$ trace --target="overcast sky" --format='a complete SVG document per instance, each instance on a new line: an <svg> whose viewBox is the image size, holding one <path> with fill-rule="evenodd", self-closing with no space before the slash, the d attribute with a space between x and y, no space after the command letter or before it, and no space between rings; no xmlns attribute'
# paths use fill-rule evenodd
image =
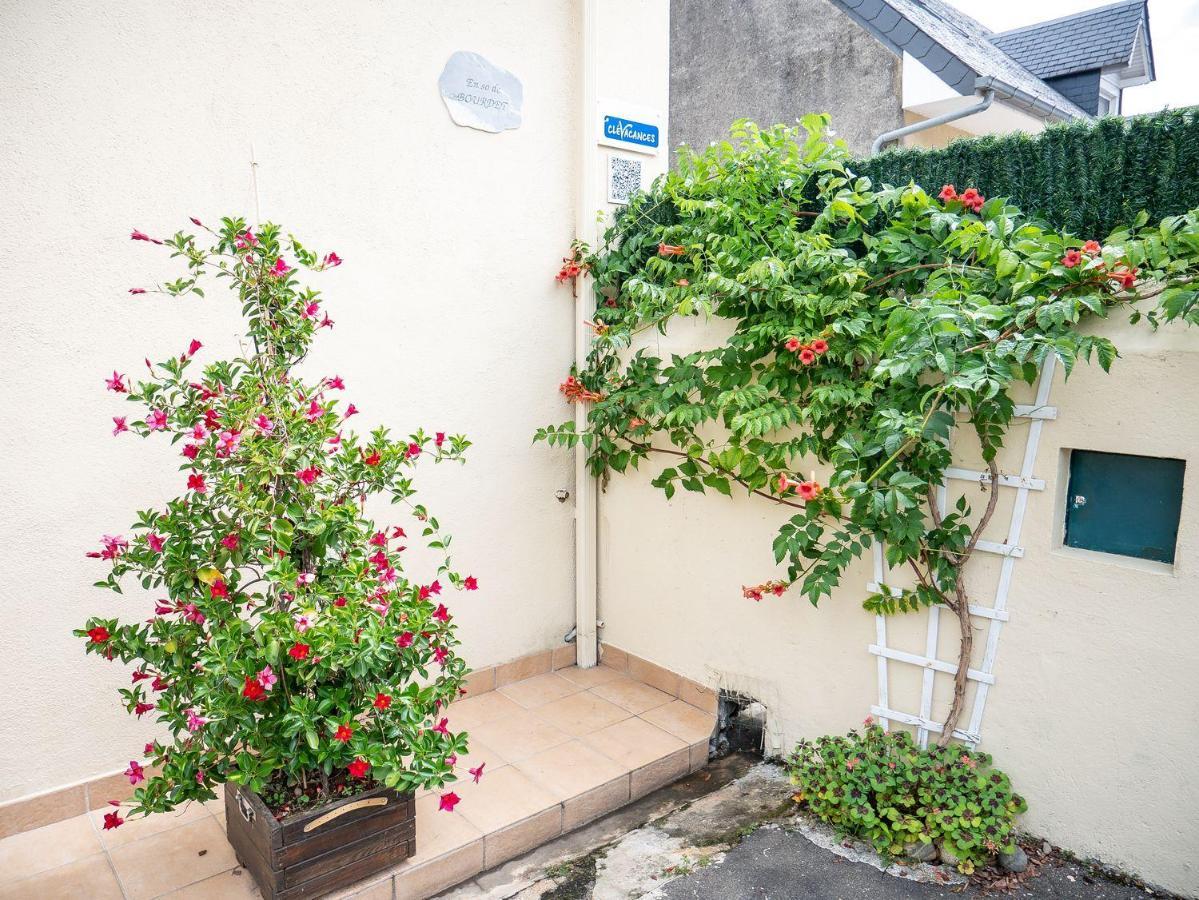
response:
<svg viewBox="0 0 1199 900"><path fill-rule="evenodd" d="M1149 0L1150 23L1156 71L1156 81L1146 85L1125 89L1123 97L1123 113L1128 114L1156 111L1166 106L1177 107L1199 104L1199 0ZM948 0L955 6L996 32L1111 4L1098 0Z"/></svg>

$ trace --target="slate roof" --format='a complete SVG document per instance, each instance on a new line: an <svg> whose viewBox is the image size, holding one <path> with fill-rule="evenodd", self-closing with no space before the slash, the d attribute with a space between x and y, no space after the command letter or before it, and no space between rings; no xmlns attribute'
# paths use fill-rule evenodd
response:
<svg viewBox="0 0 1199 900"><path fill-rule="evenodd" d="M908 52L961 94L968 95L983 87L994 89L998 96L1043 118L1068 119L1087 118L1088 114L991 42L991 32L983 25L942 0L831 0L896 53Z"/></svg>
<svg viewBox="0 0 1199 900"><path fill-rule="evenodd" d="M1120 64L1128 64L1135 48L1138 33L1142 28L1148 41L1148 23L1147 0L1124 0L1114 4L992 35L989 41L1041 78L1045 79Z"/></svg>
<svg viewBox="0 0 1199 900"><path fill-rule="evenodd" d="M964 96L987 88L995 91L997 96L1042 118L1068 119L1089 118L1088 113L1042 79L1128 61L1133 51L1137 33L1143 22L1148 50L1147 0L1124 0L1116 4L998 34L943 0L830 0L896 53L908 52ZM1147 53L1152 75L1152 50Z"/></svg>

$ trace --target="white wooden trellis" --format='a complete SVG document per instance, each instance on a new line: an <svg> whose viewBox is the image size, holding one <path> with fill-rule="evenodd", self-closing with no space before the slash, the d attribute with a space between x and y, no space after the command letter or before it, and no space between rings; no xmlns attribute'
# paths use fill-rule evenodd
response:
<svg viewBox="0 0 1199 900"><path fill-rule="evenodd" d="M1045 490L1045 480L1034 477L1033 470L1044 420L1057 418L1057 409L1047 405L1054 374L1056 357L1050 355L1044 364L1037 384L1034 404L1016 406L1015 415L1030 421L1021 468L1018 475L999 475L998 487L1015 488L1016 494L1007 536L1003 543L981 540L976 543L976 550L1003 556L993 604L989 606L970 604L970 615L988 620L986 642L981 669L968 669L967 678L977 684L968 725L954 729L954 735L973 748L981 739L981 724L990 687L995 683L994 669L1002 626L1009 618L1006 606L1016 559L1025 555L1019 543L1029 492ZM886 616L876 615L876 642L867 648L877 659L878 703L870 708L884 729L889 729L892 721L915 726L920 747L927 746L930 733L940 735L943 726L931 718L935 680L938 672L954 676L958 664L937 659L941 607L928 608L926 645L923 656L887 646ZM889 696L888 662L900 662L924 668L919 711L915 714L901 711ZM985 484L991 481L989 473L950 467L946 471L947 482L938 488L937 502L942 515L947 511L948 480L976 481ZM873 549L873 581L866 586L871 593L886 591L897 595L899 591L886 585L888 573L882 544L875 542Z"/></svg>

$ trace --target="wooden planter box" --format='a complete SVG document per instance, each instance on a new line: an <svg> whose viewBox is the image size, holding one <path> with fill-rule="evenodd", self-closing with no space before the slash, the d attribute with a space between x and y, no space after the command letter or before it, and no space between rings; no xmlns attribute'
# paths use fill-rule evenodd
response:
<svg viewBox="0 0 1199 900"><path fill-rule="evenodd" d="M352 884L412 856L415 851L415 797L383 787L276 820L256 794L240 786L227 783L225 793L227 834L241 865L250 871L266 900L317 897Z"/></svg>

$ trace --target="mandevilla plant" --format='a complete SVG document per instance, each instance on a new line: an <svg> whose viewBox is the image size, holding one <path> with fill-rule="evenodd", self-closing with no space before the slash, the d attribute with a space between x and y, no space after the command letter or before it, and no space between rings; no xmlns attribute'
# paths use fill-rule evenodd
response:
<svg viewBox="0 0 1199 900"><path fill-rule="evenodd" d="M935 198L916 186L878 188L853 174L845 146L826 137L827 117L812 115L797 129L736 124L733 139L698 153L682 150L677 167L629 202L594 253L576 247L559 278L591 272L597 303L593 344L584 369L573 372L561 389L569 401L590 403L585 430L571 422L538 430L536 437L553 445L586 446L591 473L605 479L657 456L674 460L652 480L670 498L677 488L730 495L735 487L795 512L781 527L772 549L787 575L743 588L754 600L795 587L814 604L831 593L852 561L878 540L884 542L889 566L910 578L864 600L868 610L893 614L940 604L958 616L961 638L954 696L939 741L949 742L961 712L972 645L968 596L962 573L995 509L997 492L989 490L984 510L974 512L965 498L941 511L935 497L951 459L948 438L957 424L959 445L973 436L996 483L996 456L1013 417L1018 382L1033 382L1042 363L1053 354L1069 374L1076 362L1094 359L1107 371L1118 354L1110 340L1081 331L1080 324L1120 307L1153 324L1177 319L1199 324L1199 210L1148 227L1144 216L1103 240L1081 240L1029 220L1003 200L946 185ZM662 359L636 340L680 317L703 315L724 319L731 333L718 346Z"/></svg>
<svg viewBox="0 0 1199 900"><path fill-rule="evenodd" d="M958 868L967 874L999 852L1014 851L1014 817L1028 808L1023 798L1013 792L1008 776L991 766L990 754L950 747L919 748L907 731L885 732L869 718L861 731L800 742L786 761L791 780L797 788L796 799L843 834L866 838L882 855L901 856L920 844L938 843L946 862L956 858Z"/></svg>
<svg viewBox="0 0 1199 900"><path fill-rule="evenodd" d="M106 616L91 617L75 634L87 640L87 652L133 664L130 687L119 691L128 710L139 717L151 712L169 732L169 739L151 741L125 771L136 790L130 807L136 814L165 811L187 801L213 799L217 783L238 782L263 795L277 815L382 784L406 791L453 782L456 757L467 750L466 733L452 733L442 711L458 695L467 664L456 654L455 626L440 596L445 586L474 591L477 581L454 570L449 554L451 539L414 495L413 469L424 460L462 462L468 439L420 430L398 441L383 427L361 438L345 424L359 410L337 398L345 384L336 376L307 381L296 373L319 330L334 324L321 309L319 292L300 285L275 224L251 232L242 219L224 219L217 230L191 220L212 238L202 244L183 231L163 242L135 230L131 238L164 246L186 263L187 276L153 289L171 296L204 295L198 281L206 272L228 281L241 304L253 352L192 371L202 344L194 340L182 355L147 365L147 377L136 382L115 371L107 387L143 408L136 418L114 417L114 434L161 435L180 448L187 492L162 508L141 511L130 536L106 536L93 556L107 560L112 569L97 585L120 593L125 575L159 596L149 620L123 624ZM433 580L422 585L404 573L404 528L377 526L364 515L365 498L379 493L406 508L441 561ZM342 264L335 252L319 257L290 236L286 244L298 266L319 272ZM105 816L105 829L123 823L119 809ZM458 797L449 791L440 804L450 810Z"/></svg>

